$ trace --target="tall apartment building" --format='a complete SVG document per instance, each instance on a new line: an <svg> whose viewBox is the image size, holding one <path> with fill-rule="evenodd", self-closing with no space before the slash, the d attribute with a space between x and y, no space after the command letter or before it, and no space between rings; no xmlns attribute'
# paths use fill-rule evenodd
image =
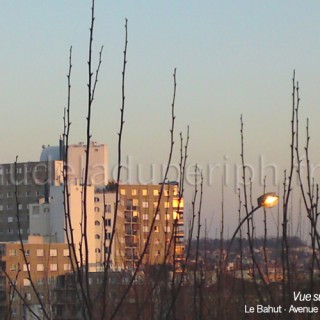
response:
<svg viewBox="0 0 320 320"><path fill-rule="evenodd" d="M184 257L184 244L183 240L184 236L183 203L183 199L179 197L178 183L168 183L164 185L120 185L120 202L119 211L123 212L124 220L124 226L118 232L120 238L124 238L124 249L123 264L126 269L134 268L144 252L142 263L151 265L164 263L173 264L178 267ZM164 191L160 194L162 187Z"/></svg>
<svg viewBox="0 0 320 320"><path fill-rule="evenodd" d="M54 179L57 171L60 171L61 166L61 162L34 162L3 164L0 165L0 241L15 241L19 239L19 235L17 214L19 213L20 228L20 232L23 239L27 239L29 232L29 208L30 204L38 202L40 198L48 199L49 193L49 186L55 182Z"/></svg>
<svg viewBox="0 0 320 320"><path fill-rule="evenodd" d="M1 265L0 278L0 318L7 319L33 319L31 310L42 318L43 315L40 302L32 287L32 283L37 290L42 303L50 311L49 305L52 304L50 292L51 287L55 285L56 278L60 275L71 273L72 269L69 253L68 245L63 243L44 243L42 237L36 236L30 236L28 242L24 243L24 250L27 260L27 264L22 253L21 242L10 242L0 243L0 261ZM18 292L15 291L12 284L16 286ZM11 302L11 308L7 308ZM6 313L10 310L10 316ZM33 280L31 284L30 278ZM25 298L22 301L21 297ZM28 269L30 273L29 277Z"/></svg>
<svg viewBox="0 0 320 320"><path fill-rule="evenodd" d="M43 146L39 162L33 162L4 164L0 164L0 241L15 241L19 239L19 230L23 239L26 239L30 233L29 210L33 204L44 203L49 203L51 190L54 190L57 199L57 188L59 188L61 205L56 209L62 211L61 207L63 202L63 169L63 156L64 148L61 141L59 146ZM88 178L88 185L97 186L103 186L107 184L108 178L108 173L107 146L103 144L99 144L91 141L90 150ZM68 151L69 159L68 163L69 183L80 186L84 180L84 174L86 147L83 143L70 145ZM61 213L51 212L60 219ZM43 206L45 213L50 208ZM36 216L38 210L36 207L33 212ZM18 213L20 226L18 228Z"/></svg>

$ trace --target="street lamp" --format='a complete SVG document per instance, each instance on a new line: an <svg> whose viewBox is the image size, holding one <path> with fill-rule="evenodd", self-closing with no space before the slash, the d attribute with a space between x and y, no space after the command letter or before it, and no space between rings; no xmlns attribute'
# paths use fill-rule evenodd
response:
<svg viewBox="0 0 320 320"><path fill-rule="evenodd" d="M227 250L226 259L227 260L229 253L230 250L234 239L244 223L249 219L251 218L255 211L262 207L265 208L271 208L278 204L279 198L277 194L275 193L267 193L257 198L258 206L253 209L252 210L252 211L247 214L239 224L233 235L231 239Z"/></svg>

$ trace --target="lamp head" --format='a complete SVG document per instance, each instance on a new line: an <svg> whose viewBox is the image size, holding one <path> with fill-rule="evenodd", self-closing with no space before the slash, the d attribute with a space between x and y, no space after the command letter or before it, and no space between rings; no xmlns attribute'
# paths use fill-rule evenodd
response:
<svg viewBox="0 0 320 320"><path fill-rule="evenodd" d="M269 208L273 207L278 204L279 198L277 194L275 193L266 193L258 198L258 206L260 207Z"/></svg>

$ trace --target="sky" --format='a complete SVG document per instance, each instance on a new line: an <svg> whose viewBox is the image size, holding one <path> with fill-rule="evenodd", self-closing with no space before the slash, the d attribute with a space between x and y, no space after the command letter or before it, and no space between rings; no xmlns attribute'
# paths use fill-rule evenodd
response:
<svg viewBox="0 0 320 320"><path fill-rule="evenodd" d="M176 169L179 161L180 131L186 139L187 125L190 129L190 140L188 148L188 177L186 185L186 219L190 218L195 163L202 169L204 180L202 213L210 236L215 236L220 227L222 202L225 216L225 234L230 237L237 224L239 204L237 190L240 185L240 116L243 115L245 156L246 162L253 170L253 198L260 196L263 191L261 180L267 174L268 191L277 191L290 160L290 126L292 102L292 78L294 69L300 88L301 141L304 142L304 129L306 118L310 118L311 152L314 167L320 162L319 146L320 90L319 71L320 41L319 2L290 0L275 1L197 1L193 0L183 1L97 1L95 10L94 49L94 65L97 65L99 49L103 46L102 63L92 114L92 140L107 144L109 149L110 176L117 161L117 148L121 100L121 79L126 17L128 21L128 45L125 90L126 99L122 154L124 159L123 180L128 182L147 181L160 182L163 165L167 162L170 143L171 107L173 91L173 72L177 67L177 88L175 108L174 155L169 179L176 180ZM2 1L0 10L1 32L0 86L1 124L0 129L1 163L13 163L17 154L20 161L38 161L42 145L56 145L63 130L63 112L67 99L67 78L69 49L72 45L71 141L77 143L86 139L87 64L91 1L62 0L50 1L37 0L23 1ZM269 224L270 233L276 233L277 208L270 209ZM297 224L298 194L292 203L293 222ZM257 233L261 232L261 214L257 213ZM320 170L315 170L317 179Z"/></svg>

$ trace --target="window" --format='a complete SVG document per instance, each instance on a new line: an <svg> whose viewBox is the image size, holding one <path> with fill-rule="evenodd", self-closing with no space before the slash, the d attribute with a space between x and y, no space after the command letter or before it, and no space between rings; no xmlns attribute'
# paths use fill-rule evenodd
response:
<svg viewBox="0 0 320 320"><path fill-rule="evenodd" d="M100 239L100 235L98 234L96 234L95 237L95 239L98 239L96 240Z"/></svg>
<svg viewBox="0 0 320 320"><path fill-rule="evenodd" d="M31 191L26 191L26 197L31 197Z"/></svg>
<svg viewBox="0 0 320 320"><path fill-rule="evenodd" d="M100 201L99 197L94 197L94 202L99 202Z"/></svg>
<svg viewBox="0 0 320 320"><path fill-rule="evenodd" d="M105 207L105 212L107 213L111 213L111 205L110 204L106 204Z"/></svg>
<svg viewBox="0 0 320 320"><path fill-rule="evenodd" d="M51 257L56 256L57 256L57 249L50 249L50 255Z"/></svg>
<svg viewBox="0 0 320 320"><path fill-rule="evenodd" d="M22 210L23 209L23 205L19 203L18 206L18 210Z"/></svg>
<svg viewBox="0 0 320 320"><path fill-rule="evenodd" d="M125 195L126 194L126 190L124 189L120 189L120 193L121 195Z"/></svg>
<svg viewBox="0 0 320 320"><path fill-rule="evenodd" d="M154 226L154 230L155 232L159 232L160 231L159 226Z"/></svg>
<svg viewBox="0 0 320 320"><path fill-rule="evenodd" d="M157 212L155 220L160 220L160 214L158 213Z"/></svg>
<svg viewBox="0 0 320 320"><path fill-rule="evenodd" d="M71 271L71 266L68 262L67 264L64 264L64 271Z"/></svg>
<svg viewBox="0 0 320 320"><path fill-rule="evenodd" d="M139 203L138 199L133 199L132 201L133 207L137 207Z"/></svg>
<svg viewBox="0 0 320 320"><path fill-rule="evenodd" d="M137 189L132 189L131 194L131 195L135 195L133 196L137 195Z"/></svg>
<svg viewBox="0 0 320 320"><path fill-rule="evenodd" d="M13 221L13 217L9 216L8 219L8 223L12 223Z"/></svg>
<svg viewBox="0 0 320 320"><path fill-rule="evenodd" d="M164 207L166 208L170 208L170 202L164 202Z"/></svg>
<svg viewBox="0 0 320 320"><path fill-rule="evenodd" d="M149 227L147 226L143 226L143 232L149 232Z"/></svg>
<svg viewBox="0 0 320 320"><path fill-rule="evenodd" d="M156 196L158 196L159 195L159 191L156 189L153 190L153 195Z"/></svg>
<svg viewBox="0 0 320 320"><path fill-rule="evenodd" d="M37 281L38 286L39 285L43 285L44 283L44 279L43 278L39 278Z"/></svg>
<svg viewBox="0 0 320 320"><path fill-rule="evenodd" d="M149 195L148 194L148 190L147 189L143 189L142 191L142 195L145 196Z"/></svg>
<svg viewBox="0 0 320 320"><path fill-rule="evenodd" d="M153 208L156 209L158 205L158 201L154 201L156 202L153 202Z"/></svg>
<svg viewBox="0 0 320 320"><path fill-rule="evenodd" d="M37 271L44 271L44 265L42 264L37 264Z"/></svg>
<svg viewBox="0 0 320 320"><path fill-rule="evenodd" d="M4 174L3 173L3 167L0 167L0 175Z"/></svg>
<svg viewBox="0 0 320 320"><path fill-rule="evenodd" d="M40 196L41 195L41 191L38 191L38 189L35 193L36 196Z"/></svg>
<svg viewBox="0 0 320 320"><path fill-rule="evenodd" d="M30 249L25 249L25 254L26 256L30 256ZM20 233L23 233L21 231L23 230L21 228Z"/></svg>
<svg viewBox="0 0 320 320"><path fill-rule="evenodd" d="M111 238L111 232L106 232L105 236L107 240L110 240Z"/></svg>
<svg viewBox="0 0 320 320"><path fill-rule="evenodd" d="M69 257L69 249L64 249L63 252L63 256L65 257Z"/></svg>
<svg viewBox="0 0 320 320"><path fill-rule="evenodd" d="M144 201L143 203L142 201L142 208L148 208L148 202Z"/></svg>
<svg viewBox="0 0 320 320"><path fill-rule="evenodd" d="M95 207L94 210L94 212L99 212L100 211L99 207Z"/></svg>
<svg viewBox="0 0 320 320"><path fill-rule="evenodd" d="M100 226L100 221L96 220L95 222L95 226Z"/></svg>
<svg viewBox="0 0 320 320"><path fill-rule="evenodd" d="M44 256L44 250L42 249L38 249L36 250L36 254L39 258L40 257Z"/></svg>
<svg viewBox="0 0 320 320"><path fill-rule="evenodd" d="M10 267L10 271L18 271L17 264L11 264Z"/></svg>
<svg viewBox="0 0 320 320"><path fill-rule="evenodd" d="M19 174L23 173L22 172L22 167L17 167L16 169L16 173Z"/></svg>
<svg viewBox="0 0 320 320"><path fill-rule="evenodd" d="M3 211L3 205L0 205L0 211Z"/></svg>
<svg viewBox="0 0 320 320"><path fill-rule="evenodd" d="M149 220L149 215L147 214L143 214L143 220Z"/></svg>
<svg viewBox="0 0 320 320"><path fill-rule="evenodd" d="M30 271L30 264L23 264L23 271Z"/></svg>
<svg viewBox="0 0 320 320"><path fill-rule="evenodd" d="M26 278L24 279L23 280L23 285L26 286L30 286L30 280Z"/></svg>
<svg viewBox="0 0 320 320"><path fill-rule="evenodd" d="M111 224L111 219L105 219L105 226L109 226L110 228Z"/></svg>
<svg viewBox="0 0 320 320"><path fill-rule="evenodd" d="M57 271L58 269L57 264L50 264L50 271Z"/></svg>
<svg viewBox="0 0 320 320"><path fill-rule="evenodd" d="M170 214L165 214L165 220L170 220Z"/></svg>
<svg viewBox="0 0 320 320"><path fill-rule="evenodd" d="M7 210L12 210L13 206L12 204L7 204Z"/></svg>
<svg viewBox="0 0 320 320"><path fill-rule="evenodd" d="M165 232L170 232L170 226L165 226Z"/></svg>
<svg viewBox="0 0 320 320"><path fill-rule="evenodd" d="M16 250L15 249L11 249L10 251L9 249L9 256L16 256Z"/></svg>
<svg viewBox="0 0 320 320"><path fill-rule="evenodd" d="M96 248L95 251L95 253L100 253L102 251L98 248Z"/></svg>
<svg viewBox="0 0 320 320"><path fill-rule="evenodd" d="M13 195L12 192L7 192L7 198L12 198Z"/></svg>

